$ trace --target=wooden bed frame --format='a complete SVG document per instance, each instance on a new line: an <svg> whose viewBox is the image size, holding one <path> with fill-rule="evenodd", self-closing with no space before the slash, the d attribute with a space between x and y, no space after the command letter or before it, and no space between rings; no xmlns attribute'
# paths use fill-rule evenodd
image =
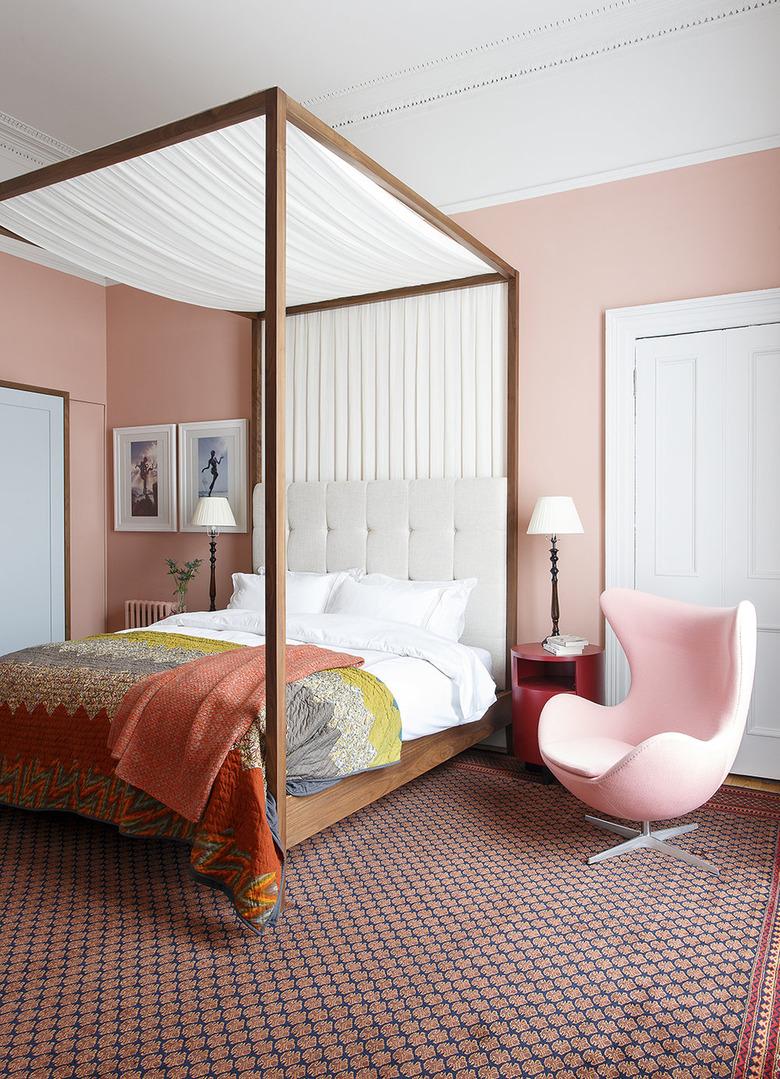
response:
<svg viewBox="0 0 780 1079"><path fill-rule="evenodd" d="M507 726L511 720L511 692L503 691L481 719L465 725L459 726L403 743L400 762L388 767L352 776L321 792L303 797L287 795L287 821L286 844L290 848L356 811L407 783Z"/></svg>
<svg viewBox="0 0 780 1079"><path fill-rule="evenodd" d="M262 115L266 118L265 197L265 310L253 316L253 369L252 424L254 435L253 482L264 480L266 534L267 784L277 803L281 844L292 846L478 742L510 722L509 695L504 693L481 720L403 745L400 765L348 778L329 790L301 798L286 796L285 629L286 535L285 418L285 315L505 281L508 289L507 384L507 658L515 639L517 582L517 493L518 327L519 297L517 271L483 243L295 101L275 87L0 183L0 201L71 179ZM286 259L286 130L288 121L358 169L424 219L488 264L493 272L479 276L301 305L288 309L285 297ZM265 359L262 376L259 355L263 337ZM265 445L261 445L262 417L265 422ZM22 239L4 228L2 234Z"/></svg>

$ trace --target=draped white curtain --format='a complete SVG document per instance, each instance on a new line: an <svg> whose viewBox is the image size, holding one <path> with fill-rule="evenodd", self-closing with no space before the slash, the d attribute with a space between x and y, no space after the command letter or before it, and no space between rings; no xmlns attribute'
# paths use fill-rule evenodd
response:
<svg viewBox="0 0 780 1079"><path fill-rule="evenodd" d="M502 476L506 474L506 285L491 285L293 316L287 319L287 481L364 480Z"/></svg>
<svg viewBox="0 0 780 1079"><path fill-rule="evenodd" d="M0 224L89 272L169 298L203 306L254 312L264 309L265 120L262 116L0 203ZM289 123L287 127L287 305L291 305L489 273L492 267L410 209L351 164Z"/></svg>

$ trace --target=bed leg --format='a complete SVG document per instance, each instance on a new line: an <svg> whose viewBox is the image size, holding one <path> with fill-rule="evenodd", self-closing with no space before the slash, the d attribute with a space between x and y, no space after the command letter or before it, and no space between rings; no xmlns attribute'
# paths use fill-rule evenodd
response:
<svg viewBox="0 0 780 1079"><path fill-rule="evenodd" d="M513 728L511 723L505 727L506 751L509 756L514 756L513 733Z"/></svg>

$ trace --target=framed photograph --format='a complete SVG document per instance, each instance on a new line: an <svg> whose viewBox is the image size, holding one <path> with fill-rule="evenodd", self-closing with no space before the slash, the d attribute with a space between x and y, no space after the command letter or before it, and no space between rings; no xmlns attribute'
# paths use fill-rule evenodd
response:
<svg viewBox="0 0 780 1079"><path fill-rule="evenodd" d="M176 424L114 428L114 485L115 531L176 531Z"/></svg>
<svg viewBox="0 0 780 1079"><path fill-rule="evenodd" d="M237 526L220 529L225 532L247 532L247 456L248 422L245 418L234 420L193 422L179 425L179 510L180 530L187 532L203 531L190 523L199 498L219 496L228 498Z"/></svg>

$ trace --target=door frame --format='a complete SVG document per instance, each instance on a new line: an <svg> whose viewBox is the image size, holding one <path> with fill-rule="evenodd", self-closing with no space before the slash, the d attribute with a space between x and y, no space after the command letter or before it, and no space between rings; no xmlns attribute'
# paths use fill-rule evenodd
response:
<svg viewBox="0 0 780 1079"><path fill-rule="evenodd" d="M606 310L605 317L605 516L604 524L605 586L635 588L635 349L639 339L736 328L780 322L780 288L769 289ZM616 704L626 696L630 682L627 661L608 624L605 628L605 692L607 704Z"/></svg>
<svg viewBox="0 0 780 1079"><path fill-rule="evenodd" d="M63 517L64 525L64 603L65 639L70 639L71 631L71 565L70 520L70 396L68 391L9 381L0 379L0 387L50 396L63 398L63 451L64 473L63 477L64 511Z"/></svg>

